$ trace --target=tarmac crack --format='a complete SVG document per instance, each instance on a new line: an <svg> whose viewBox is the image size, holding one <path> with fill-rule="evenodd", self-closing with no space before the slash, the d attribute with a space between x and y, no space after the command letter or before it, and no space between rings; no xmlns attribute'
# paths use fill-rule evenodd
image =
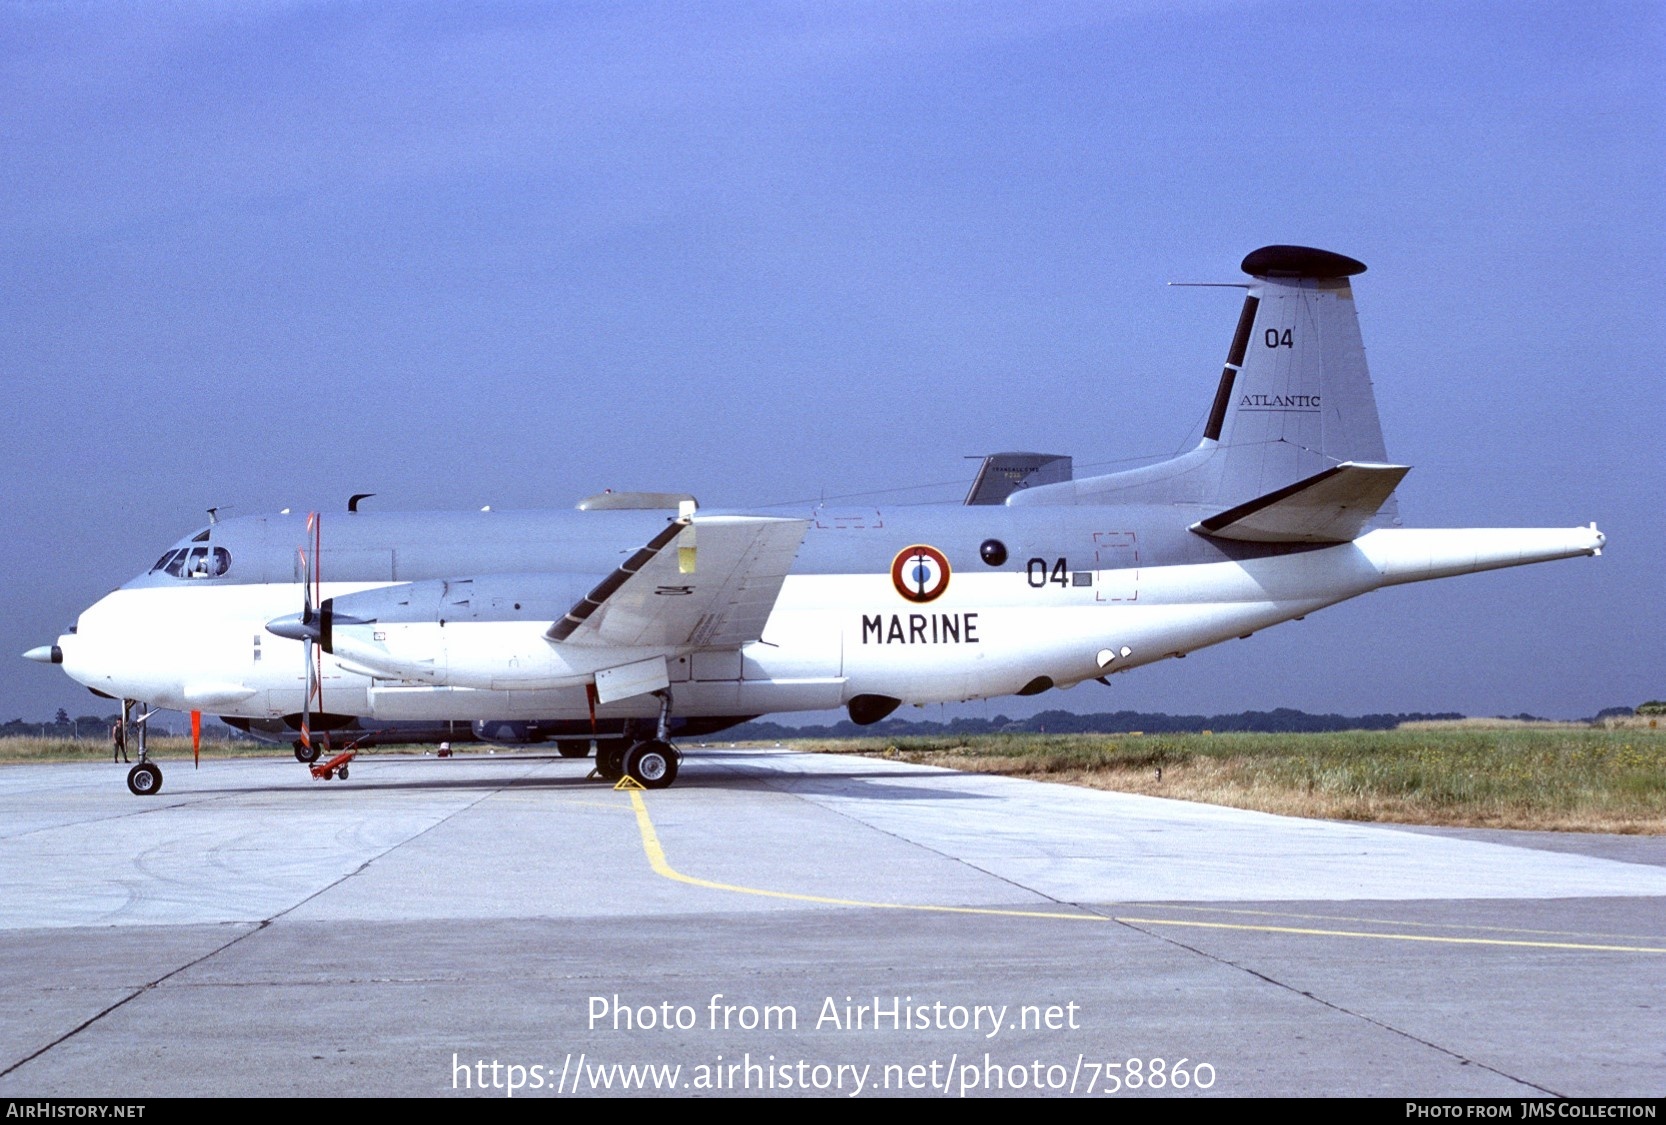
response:
<svg viewBox="0 0 1666 1125"><path fill-rule="evenodd" d="M129 811L30 827L18 832L0 834L0 840L12 841L62 830L66 828L109 823L137 817L160 814L188 806L213 803L226 799L231 794L209 794L204 796L172 799L160 804L152 804Z"/></svg>
<svg viewBox="0 0 1666 1125"><path fill-rule="evenodd" d="M278 920L363 873L376 863L397 851L425 837L455 818L474 809L486 801L502 794L525 779L521 777L509 778L499 785L485 791L472 800L449 811L424 828L394 843L367 858L356 867L266 919L263 926Z"/></svg>
<svg viewBox="0 0 1666 1125"><path fill-rule="evenodd" d="M1477 1067L1550 1097L1563 1098L1567 1095L1505 1071L1389 1023L1331 1001L1248 966L1123 919L1107 916L1110 922L1251 977L1349 1018L1357 1020L1454 1059L1461 1065ZM1075 903L1081 909L1095 911L1102 909Z"/></svg>
<svg viewBox="0 0 1666 1125"><path fill-rule="evenodd" d="M281 910L256 923L243 933L137 987L127 995L97 1012L66 1032L0 1070L0 1079L7 1076L73 1038L173 978L212 959L251 937L262 932L287 915L364 872L373 864L411 843L424 837L449 821L510 788L520 778L510 778L502 785L481 794L473 800L452 810L421 830L391 845L366 859L356 867ZM162 809L146 809L123 815L142 815ZM179 807L177 802L167 807Z"/></svg>
<svg viewBox="0 0 1666 1125"><path fill-rule="evenodd" d="M1 1079L74 1037L141 996L145 995L171 978L212 958L266 928L272 921L268 919L254 924L247 930L224 943L140 986L126 996L96 1013L75 1027L47 1043L0 1071Z"/></svg>

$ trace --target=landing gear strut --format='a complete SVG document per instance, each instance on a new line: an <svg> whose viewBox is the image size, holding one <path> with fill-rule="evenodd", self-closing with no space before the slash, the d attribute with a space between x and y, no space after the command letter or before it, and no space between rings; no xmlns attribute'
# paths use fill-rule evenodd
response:
<svg viewBox="0 0 1666 1125"><path fill-rule="evenodd" d="M129 734L130 727L137 725L137 739L138 763L128 772L127 783L130 792L137 796L151 796L159 792L162 784L162 772L158 766L148 760L147 734L150 711L146 711L136 719L132 718L132 711L136 704L135 700L123 699L120 721L121 732L120 740L123 745L135 745Z"/></svg>
<svg viewBox="0 0 1666 1125"><path fill-rule="evenodd" d="M644 788L657 789L668 787L676 779L682 755L668 740L671 699L670 691L665 689L655 693L661 700L660 712L655 729L655 737L644 739L637 737L636 723L627 724L625 740L603 742L598 745L595 770L604 780L617 781L627 775Z"/></svg>

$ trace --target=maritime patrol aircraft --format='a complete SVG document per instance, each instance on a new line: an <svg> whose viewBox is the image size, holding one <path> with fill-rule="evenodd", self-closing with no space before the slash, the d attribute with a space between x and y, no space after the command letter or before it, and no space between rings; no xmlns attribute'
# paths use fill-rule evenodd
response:
<svg viewBox="0 0 1666 1125"><path fill-rule="evenodd" d="M990 455L963 504L706 511L679 494L603 493L562 512L395 513L289 514L218 520L167 549L153 567L87 609L67 635L28 653L107 697L297 729L301 758L317 753L313 733L361 721L536 721L598 741L597 772L654 789L672 784L682 758L671 737L708 733L766 713L845 708L857 724L877 722L900 705L1038 693L1120 673L1257 631L1386 586L1600 552L1606 539L1596 528L1410 530L1399 526L1392 493L1409 469L1387 459L1350 281L1367 267L1338 253L1281 244L1257 249L1243 260L1245 298L1199 445L1173 459L1136 469L1076 478L1069 457L1022 453ZM156 794L161 770L145 759L128 776L134 794Z"/></svg>

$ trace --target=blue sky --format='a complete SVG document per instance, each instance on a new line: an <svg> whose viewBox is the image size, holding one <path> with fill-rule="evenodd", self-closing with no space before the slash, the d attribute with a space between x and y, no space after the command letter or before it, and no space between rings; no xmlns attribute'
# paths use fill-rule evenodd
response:
<svg viewBox="0 0 1666 1125"><path fill-rule="evenodd" d="M1657 4L882 4L6 4L0 6L1 368L6 386L2 653L50 642L87 605L201 523L205 507L340 509L353 491L386 508L563 506L604 487L691 490L707 505L747 505L937 484L876 497L882 504L958 496L977 453L1028 448L1074 454L1079 468L1177 451L1197 441L1236 316L1236 291L1167 288L1168 280L1234 280L1243 254L1272 241L1323 246L1369 264L1355 286L1390 455L1415 467L1398 493L1408 526L1567 526L1596 520L1612 540L1606 556L1385 591L1229 646L1037 702L1083 710L1446 710L1574 716L1666 695L1661 371L1666 323L1666 10ZM0 660L0 719L104 709L54 669ZM1008 700L969 713L1021 712Z"/></svg>

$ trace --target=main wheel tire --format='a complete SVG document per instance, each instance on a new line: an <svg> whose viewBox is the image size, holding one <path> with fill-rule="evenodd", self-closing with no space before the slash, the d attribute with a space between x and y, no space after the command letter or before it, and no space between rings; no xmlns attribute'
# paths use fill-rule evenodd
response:
<svg viewBox="0 0 1666 1125"><path fill-rule="evenodd" d="M668 743L656 740L636 744L625 755L624 770L637 782L647 789L661 789L670 786L676 778L680 761L680 753Z"/></svg>
<svg viewBox="0 0 1666 1125"><path fill-rule="evenodd" d="M305 743L298 741L293 744L294 754L298 761L307 764L315 763L321 755L321 747L314 745L309 748Z"/></svg>
<svg viewBox="0 0 1666 1125"><path fill-rule="evenodd" d="M598 750L595 769L607 781L618 781L624 774L624 760L627 748L622 745L602 744Z"/></svg>
<svg viewBox="0 0 1666 1125"><path fill-rule="evenodd" d="M557 753L564 758L583 758L588 757L589 753L588 743L580 741L567 740L557 742Z"/></svg>
<svg viewBox="0 0 1666 1125"><path fill-rule="evenodd" d="M137 796L150 796L159 792L162 782L162 774L159 768L153 764L147 762L135 765L128 775L127 784L131 793Z"/></svg>

